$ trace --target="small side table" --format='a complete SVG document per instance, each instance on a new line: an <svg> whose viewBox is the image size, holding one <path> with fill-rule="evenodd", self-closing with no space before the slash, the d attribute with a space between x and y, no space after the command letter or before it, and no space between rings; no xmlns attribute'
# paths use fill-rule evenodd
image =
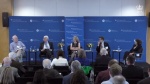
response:
<svg viewBox="0 0 150 84"><path fill-rule="evenodd" d="M113 50L112 53L112 58L114 58L114 53L118 53L119 57L119 65L120 63L120 59L121 51L123 50Z"/></svg>
<svg viewBox="0 0 150 84"><path fill-rule="evenodd" d="M37 64L37 60L36 55L37 57L37 51L28 51L28 57L29 55L28 61L29 59L29 66L30 64L30 60L31 62L30 58L31 60L30 55L32 52L34 55L35 61L34 59L34 64Z"/></svg>

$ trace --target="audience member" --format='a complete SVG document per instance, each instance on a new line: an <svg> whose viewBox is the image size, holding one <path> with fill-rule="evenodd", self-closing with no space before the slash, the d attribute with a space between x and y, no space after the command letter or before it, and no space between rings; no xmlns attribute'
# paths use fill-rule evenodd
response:
<svg viewBox="0 0 150 84"><path fill-rule="evenodd" d="M149 84L150 82L150 66L148 69L148 73L149 77L142 80L137 83L139 84Z"/></svg>
<svg viewBox="0 0 150 84"><path fill-rule="evenodd" d="M125 84L125 80L126 81L124 77L121 75L117 75L119 76L114 76L113 79L113 84Z"/></svg>
<svg viewBox="0 0 150 84"><path fill-rule="evenodd" d="M81 64L83 66L89 66L90 64L89 60L86 58L86 53L83 49L79 49L78 52L78 56L73 60L78 60Z"/></svg>
<svg viewBox="0 0 150 84"><path fill-rule="evenodd" d="M124 68L122 74L126 79L135 79L136 78L143 79L144 75L143 69L140 67L134 65L135 63L135 57L131 55L127 57L126 61L127 67Z"/></svg>
<svg viewBox="0 0 150 84"><path fill-rule="evenodd" d="M108 51L104 48L102 48L100 52L100 53L101 54L96 57L95 66L102 65L108 65L108 63L111 59L111 57L107 55Z"/></svg>
<svg viewBox="0 0 150 84"><path fill-rule="evenodd" d="M119 75L121 75L122 71L122 67L119 65L115 63L115 64L112 65L109 70L110 78L109 80L105 81L104 81L100 84L113 84L114 80L113 82L113 77ZM125 84L129 84L126 80L125 83Z"/></svg>
<svg viewBox="0 0 150 84"><path fill-rule="evenodd" d="M79 61L77 60L76 60L72 62L71 65L71 73L66 76L63 77L63 83L61 84L72 84L70 83L73 75L73 73L77 72L76 71L81 69L81 65ZM86 79L86 84L89 84L87 77Z"/></svg>
<svg viewBox="0 0 150 84"><path fill-rule="evenodd" d="M33 83L36 84L47 84L47 80L45 79L49 79L48 78L50 79L57 78L62 78L62 77L59 73L59 72L51 68L51 61L48 59L44 59L43 62L43 70L40 70L36 71L33 79Z"/></svg>
<svg viewBox="0 0 150 84"><path fill-rule="evenodd" d="M22 62L22 56L24 55L26 47L21 41L18 41L18 38L15 34L12 38L13 41L10 45L10 50L11 52L15 52L17 57L19 58L19 62Z"/></svg>
<svg viewBox="0 0 150 84"><path fill-rule="evenodd" d="M20 77L18 74L18 70L15 68L10 66L11 62L11 59L9 57L5 57L3 60L3 65L4 66L0 67L0 84L14 84L15 82L15 78Z"/></svg>
<svg viewBox="0 0 150 84"><path fill-rule="evenodd" d="M109 69L111 66L112 65L116 63L117 65L118 63L119 62L115 59L113 59L109 61L108 65L108 69L103 71L99 72L96 78L95 84L101 84L102 82L110 79L109 70Z"/></svg>
<svg viewBox="0 0 150 84"><path fill-rule="evenodd" d="M73 74L73 75L71 79L71 83L69 84L86 84L86 76L82 70L78 70L74 73Z"/></svg>
<svg viewBox="0 0 150 84"><path fill-rule="evenodd" d="M68 66L68 62L66 58L64 58L64 52L61 50L59 50L57 54L57 58L54 58L51 64L52 68L54 66Z"/></svg>
<svg viewBox="0 0 150 84"><path fill-rule="evenodd" d="M20 76L24 74L25 74L26 70L19 61L18 58L17 58L15 53L14 52L10 52L9 55L9 57L11 60L12 61L10 66L13 67L17 68L18 70L18 72Z"/></svg>

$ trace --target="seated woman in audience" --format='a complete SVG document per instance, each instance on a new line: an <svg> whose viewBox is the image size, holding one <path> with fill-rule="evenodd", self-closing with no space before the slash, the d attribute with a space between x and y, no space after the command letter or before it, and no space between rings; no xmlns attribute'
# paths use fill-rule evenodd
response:
<svg viewBox="0 0 150 84"><path fill-rule="evenodd" d="M57 54L57 58L54 58L51 64L52 68L54 66L68 66L68 62L66 58L64 58L64 52L61 50L59 50Z"/></svg>
<svg viewBox="0 0 150 84"><path fill-rule="evenodd" d="M86 53L83 49L79 49L78 52L77 58L76 56L74 59L74 60L78 60L81 64L83 66L89 66L90 64L89 60L86 58Z"/></svg>
<svg viewBox="0 0 150 84"><path fill-rule="evenodd" d="M91 83L87 81L86 82L87 78L83 71L81 70L77 70L74 74L73 72L73 76L72 76L70 84L89 84Z"/></svg>
<svg viewBox="0 0 150 84"><path fill-rule="evenodd" d="M142 41L139 39L135 39L134 42L134 44L130 51L126 51L123 58L124 60L128 57L126 56L133 55L136 53L142 53L143 48L142 47Z"/></svg>
<svg viewBox="0 0 150 84"><path fill-rule="evenodd" d="M18 70L15 68L10 66L11 63L11 59L9 57L5 57L3 60L3 65L4 66L0 67L0 84L15 84L15 78L20 77L18 74Z"/></svg>

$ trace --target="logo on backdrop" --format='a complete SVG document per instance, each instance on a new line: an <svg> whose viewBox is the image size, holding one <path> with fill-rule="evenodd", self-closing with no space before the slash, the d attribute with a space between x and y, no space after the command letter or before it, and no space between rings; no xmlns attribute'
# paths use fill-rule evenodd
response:
<svg viewBox="0 0 150 84"><path fill-rule="evenodd" d="M110 20L106 19L102 19L103 24L105 22L113 22Z"/></svg>
<svg viewBox="0 0 150 84"><path fill-rule="evenodd" d="M114 39L115 42L122 43L130 43L132 42L124 39Z"/></svg>
<svg viewBox="0 0 150 84"><path fill-rule="evenodd" d="M30 42L39 42L41 40L36 39L32 39L31 37Z"/></svg>
<svg viewBox="0 0 150 84"><path fill-rule="evenodd" d="M144 22L144 20L140 19L135 19L134 22Z"/></svg>
<svg viewBox="0 0 150 84"><path fill-rule="evenodd" d="M115 19L115 22L131 22L133 21L122 19Z"/></svg>
<svg viewBox="0 0 150 84"><path fill-rule="evenodd" d="M135 30L130 30L132 29L129 30L121 29L121 32L125 32L126 34L126 32L131 33L129 32L133 33L137 33L139 31Z"/></svg>
<svg viewBox="0 0 150 84"><path fill-rule="evenodd" d="M108 29L109 34L111 32L119 32L116 30Z"/></svg>
<svg viewBox="0 0 150 84"><path fill-rule="evenodd" d="M38 29L34 30L38 33L39 32L46 32L46 30Z"/></svg>
<svg viewBox="0 0 150 84"><path fill-rule="evenodd" d="M20 32L34 32L34 31L26 29L19 29L18 27L17 31Z"/></svg>
<svg viewBox="0 0 150 84"><path fill-rule="evenodd" d="M60 32L60 33L65 31L57 29L49 29L49 32L58 32L56 33Z"/></svg>
<svg viewBox="0 0 150 84"><path fill-rule="evenodd" d="M106 32L104 30L96 29L89 29L90 32Z"/></svg>

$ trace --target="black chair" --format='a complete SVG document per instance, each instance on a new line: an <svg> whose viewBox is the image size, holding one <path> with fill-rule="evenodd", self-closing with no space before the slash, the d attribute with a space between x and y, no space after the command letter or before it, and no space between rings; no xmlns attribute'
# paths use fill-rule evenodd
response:
<svg viewBox="0 0 150 84"><path fill-rule="evenodd" d="M28 82L32 82L33 81L33 77L18 77L20 78L16 78L16 84L26 84Z"/></svg>
<svg viewBox="0 0 150 84"><path fill-rule="evenodd" d="M108 66L106 65L100 65L98 66L94 66L94 80L95 80L99 72L103 71L108 69Z"/></svg>
<svg viewBox="0 0 150 84"><path fill-rule="evenodd" d="M138 53L134 53L134 55L136 59L141 59L143 50L143 48L141 48Z"/></svg>
<svg viewBox="0 0 150 84"><path fill-rule="evenodd" d="M64 76L67 75L71 72L69 68L69 66L54 66L52 67Z"/></svg>
<svg viewBox="0 0 150 84"><path fill-rule="evenodd" d="M60 78L53 78L55 79L48 78L47 81L48 84L62 84L62 80L64 79Z"/></svg>
<svg viewBox="0 0 150 84"><path fill-rule="evenodd" d="M136 84L141 80L143 79L126 79L126 81L130 84Z"/></svg>

